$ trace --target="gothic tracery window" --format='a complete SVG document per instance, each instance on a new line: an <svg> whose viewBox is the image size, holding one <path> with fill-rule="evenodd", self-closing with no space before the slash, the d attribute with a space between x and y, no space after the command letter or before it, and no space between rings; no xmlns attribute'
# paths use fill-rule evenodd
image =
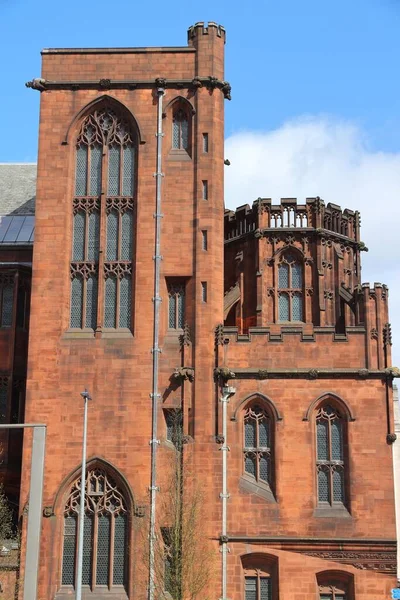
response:
<svg viewBox="0 0 400 600"><path fill-rule="evenodd" d="M318 594L319 600L354 600L354 578L350 573L337 571L325 571L317 574Z"/></svg>
<svg viewBox="0 0 400 600"><path fill-rule="evenodd" d="M278 317L279 321L303 321L303 271L302 266L293 252L285 252L281 257L278 267Z"/></svg>
<svg viewBox="0 0 400 600"><path fill-rule="evenodd" d="M245 576L245 600L272 600L272 586L271 577L265 576L259 571L256 572L258 573L253 576Z"/></svg>
<svg viewBox="0 0 400 600"><path fill-rule="evenodd" d="M190 149L189 148L189 120L187 112L178 105L173 114L172 149L186 150Z"/></svg>
<svg viewBox="0 0 400 600"><path fill-rule="evenodd" d="M316 413L316 431L317 461L316 465L318 494L318 503L321 505L345 505L345 488L346 470L344 451L344 421L338 410L328 404L323 404Z"/></svg>
<svg viewBox="0 0 400 600"><path fill-rule="evenodd" d="M75 193L73 203L73 244L71 268L71 295L70 328L87 329L95 330L98 326L113 329L131 327L134 215L136 138L128 124L109 108L102 108L87 116L82 125L76 142ZM99 252L104 247L104 254Z"/></svg>
<svg viewBox="0 0 400 600"><path fill-rule="evenodd" d="M83 561L82 584L95 591L100 586L104 589L112 590L114 586L126 586L128 523L128 510L127 501L113 479L102 469L95 468L87 472L84 526ZM64 510L64 534L62 580L62 585L75 587L77 552L78 529L81 477L72 486Z"/></svg>
<svg viewBox="0 0 400 600"><path fill-rule="evenodd" d="M244 414L244 446L243 450L244 462L244 472L253 478L258 482L262 482L272 487L272 441L271 420L265 410L259 404L251 404L246 410Z"/></svg>
<svg viewBox="0 0 400 600"><path fill-rule="evenodd" d="M176 281L172 280L167 282L168 296L168 329L181 329L184 327L185 317L185 282L177 280Z"/></svg>

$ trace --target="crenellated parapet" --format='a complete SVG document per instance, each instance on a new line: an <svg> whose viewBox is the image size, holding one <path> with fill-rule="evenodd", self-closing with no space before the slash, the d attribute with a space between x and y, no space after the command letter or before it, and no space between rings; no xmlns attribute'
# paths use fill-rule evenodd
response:
<svg viewBox="0 0 400 600"><path fill-rule="evenodd" d="M198 22L188 28L188 44L192 45L195 39L201 36L213 36L218 37L222 39L225 44L226 40L226 31L224 27L212 21L207 22L209 23L202 22Z"/></svg>
<svg viewBox="0 0 400 600"><path fill-rule="evenodd" d="M321 235L327 232L336 236L346 238L358 244L360 240L360 212L347 209L342 210L340 206L332 203L325 204L321 197L307 198L305 204L298 204L296 198L282 198L279 204L272 204L272 200L268 198L259 198L253 202L252 208L247 204L239 207L234 211L226 210L225 215L225 242L255 231L258 236L268 229L289 230L287 229L304 230L314 229Z"/></svg>

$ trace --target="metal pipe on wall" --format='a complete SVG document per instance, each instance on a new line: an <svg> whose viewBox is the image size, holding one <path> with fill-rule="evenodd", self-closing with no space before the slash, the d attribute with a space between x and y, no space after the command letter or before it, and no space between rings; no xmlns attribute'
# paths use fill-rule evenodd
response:
<svg viewBox="0 0 400 600"><path fill-rule="evenodd" d="M227 501L230 495L227 490L227 454L229 451L229 447L227 444L227 407L230 397L236 392L235 388L226 385L222 390L222 395L220 400L222 404L222 429L223 443L221 448L222 454L222 491L219 496L222 500L222 519L221 542L222 564L222 593L221 600L227 600L227 555L228 551L227 542Z"/></svg>
<svg viewBox="0 0 400 600"><path fill-rule="evenodd" d="M82 596L82 582L83 560L84 528L85 503L86 481L86 458L87 436L87 416L88 402L91 398L86 389L85 391L80 394L84 400L84 409L83 432L82 454L81 477L81 485L80 504L79 519L78 542L77 572L76 593L75 600L81 600Z"/></svg>
<svg viewBox="0 0 400 600"><path fill-rule="evenodd" d="M149 542L149 577L148 596L149 600L154 600L155 590L155 557L156 525L156 494L158 490L157 483L157 446L159 442L157 438L157 424L158 402L160 395L158 389L159 363L159 355L161 351L159 343L160 298L160 265L162 258L160 252L161 222L162 217L161 208L162 160L162 118L163 98L165 91L163 86L159 85L157 89L157 147L156 170L155 176L156 180L156 210L154 215L155 223L155 253L153 258L154 262L154 287L153 306L154 310L153 331L153 345L152 349L153 359L153 381L151 397L152 401L152 436L150 441L151 447L151 473L150 496L150 519Z"/></svg>

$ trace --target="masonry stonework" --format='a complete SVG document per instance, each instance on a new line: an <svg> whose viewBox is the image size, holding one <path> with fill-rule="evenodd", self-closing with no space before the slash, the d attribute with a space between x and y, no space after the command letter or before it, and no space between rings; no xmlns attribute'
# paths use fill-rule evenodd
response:
<svg viewBox="0 0 400 600"><path fill-rule="evenodd" d="M182 407L184 432L190 442L184 447L204 491L204 535L209 539L215 568L206 597L221 597L220 544L228 542L228 599L245 599L245 575L264 564L271 565L273 600L319 598L320 573L330 573L348 583L346 600L372 600L387 597L395 582L396 546L390 437L393 432L391 407L392 379L386 286L363 286L360 277L360 214L314 198L301 205L289 198L276 205L265 199L225 213L224 236L224 99L230 98L230 87L224 78L225 29L211 22L190 27L187 47L106 49L44 49L42 78L29 84L41 91L36 217L25 421L47 423L39 598L64 600L73 596L73 587L62 584L64 508L71 485L80 472L83 408L80 392L87 387L93 399L89 407L87 461L110 469L129 492L127 585L105 592L85 590L86 598L145 599L148 585L142 569L143 541L140 531L149 509L153 322L154 230L157 112L157 88L163 87L162 215L161 248L160 397L158 404L159 471L169 461L164 409ZM107 107L129 119L138 137L134 235L132 325L129 331L108 331L100 323L94 331L70 329L70 267L72 247L76 139L83 121L96 108ZM316 473L316 412L326 400L340 412L344 428L345 492L344 501L319 503ZM259 483L244 466L244 412L249 405L265 406L271 425L273 444L272 479ZM221 540L221 456L222 416L220 396L227 383L236 389L228 405L228 498L227 540ZM185 283L185 328L169 328L168 284L171 280ZM171 137L176 102L189 114L189 144L184 151L174 149ZM289 254L301 266L302 282L287 291L280 289L279 265ZM29 433L24 444L21 514L28 498L30 450ZM281 319L282 294L287 294L289 319ZM108 195L103 188L100 203Z"/></svg>

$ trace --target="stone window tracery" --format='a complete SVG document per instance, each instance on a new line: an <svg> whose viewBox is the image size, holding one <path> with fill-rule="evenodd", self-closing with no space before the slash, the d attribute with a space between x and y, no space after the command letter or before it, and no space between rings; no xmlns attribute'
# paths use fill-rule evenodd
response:
<svg viewBox="0 0 400 600"><path fill-rule="evenodd" d="M259 553L255 554L249 554L242 559L244 574L244 600L279 600L279 592L278 588L279 584L278 561L276 557Z"/></svg>
<svg viewBox="0 0 400 600"><path fill-rule="evenodd" d="M318 595L319 600L354 600L354 578L350 573L338 571L326 571L326 572L317 573Z"/></svg>
<svg viewBox="0 0 400 600"><path fill-rule="evenodd" d="M316 417L316 438L317 458L316 465L318 496L318 504L321 506L327 505L332 506L343 506L345 503L345 491L346 469L344 446L344 441L345 431L344 420L339 411L329 404L324 404L317 410Z"/></svg>
<svg viewBox="0 0 400 600"><path fill-rule="evenodd" d="M303 286L303 268L295 253L289 251L282 254L278 267L277 273L278 281L278 320L282 322L289 321L303 321L304 317Z"/></svg>
<svg viewBox="0 0 400 600"><path fill-rule="evenodd" d="M71 298L70 327L76 329L114 328L131 328L134 225L135 170L137 140L129 125L111 109L103 108L88 115L82 124L76 143L75 192L73 203L73 242L71 268Z"/></svg>
<svg viewBox="0 0 400 600"><path fill-rule="evenodd" d="M269 416L260 404L251 404L245 411L243 420L244 428L243 434L244 440L243 454L244 458L244 473L257 481L268 485L272 488L273 479L272 474L272 433L271 420Z"/></svg>
<svg viewBox="0 0 400 600"><path fill-rule="evenodd" d="M87 472L84 526L83 561L82 584L91 590L104 589L112 590L116 586L126 586L127 576L128 504L122 493L110 475L103 469L95 468ZM62 585L75 587L77 551L78 527L80 500L81 477L79 477L72 485L64 510L64 533L62 579Z"/></svg>

